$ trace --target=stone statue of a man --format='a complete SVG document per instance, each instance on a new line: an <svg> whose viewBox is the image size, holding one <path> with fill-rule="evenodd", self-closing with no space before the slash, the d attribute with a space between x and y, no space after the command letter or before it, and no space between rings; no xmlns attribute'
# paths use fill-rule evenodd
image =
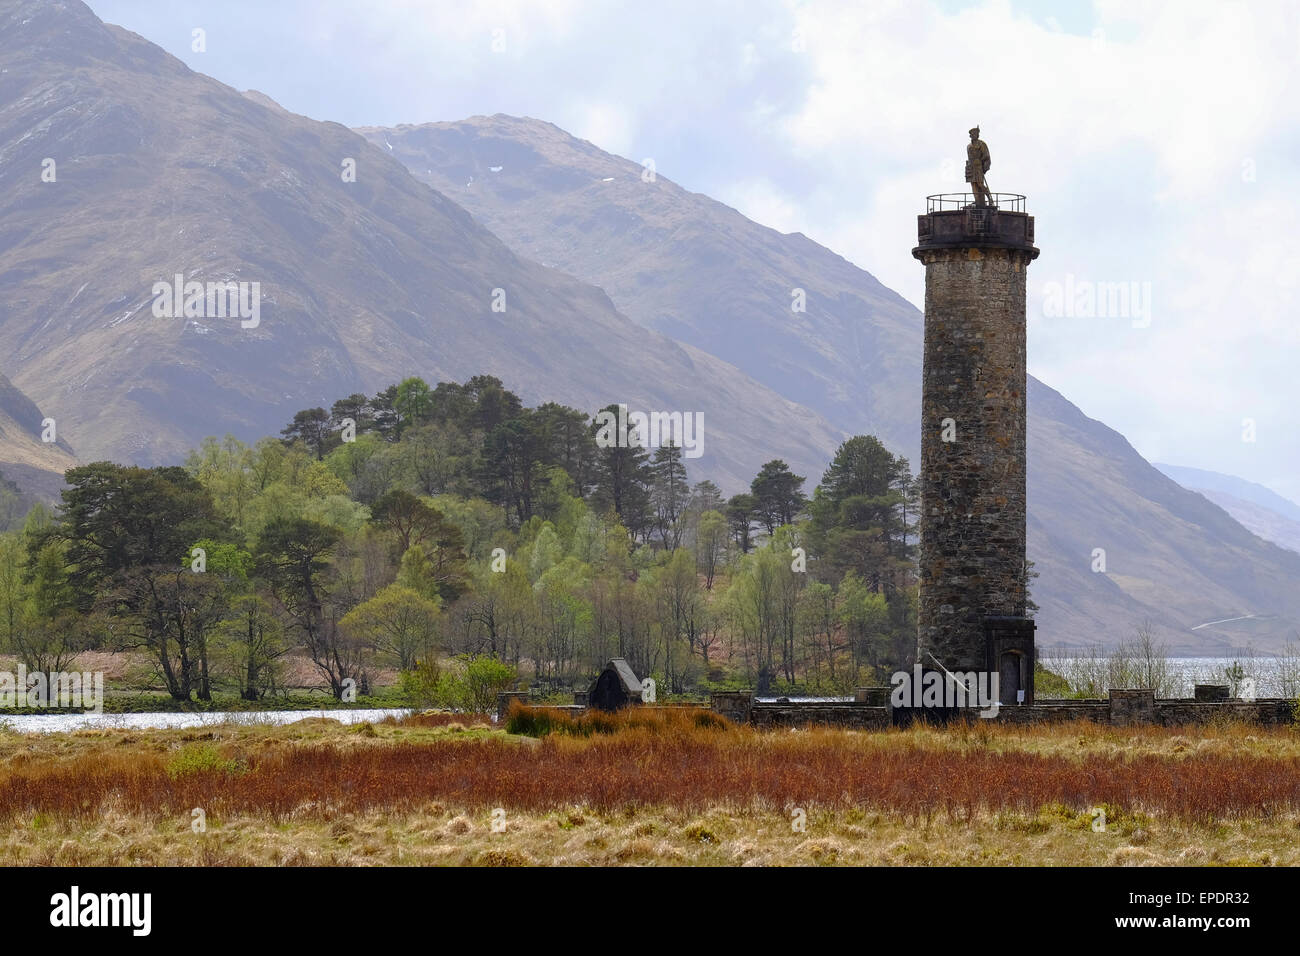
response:
<svg viewBox="0 0 1300 956"><path fill-rule="evenodd" d="M983 207L991 203L991 195L985 181L985 174L990 167L989 151L986 144L979 138L980 129L976 127L969 130L970 140L967 146L967 160L965 166L965 178L972 188L977 206Z"/></svg>

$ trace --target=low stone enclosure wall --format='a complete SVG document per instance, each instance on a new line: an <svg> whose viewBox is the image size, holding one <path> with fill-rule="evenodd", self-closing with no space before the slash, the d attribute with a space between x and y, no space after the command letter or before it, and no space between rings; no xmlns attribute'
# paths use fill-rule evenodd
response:
<svg viewBox="0 0 1300 956"><path fill-rule="evenodd" d="M1111 690L1108 699L1059 700L1041 699L1028 706L1002 706L990 721L1015 724L1060 723L1081 719L1118 726L1140 724L1171 726L1202 724L1217 720L1228 720L1265 725L1285 725L1295 720L1296 702L1289 698L1229 699L1156 699L1152 690ZM853 701L758 700L749 692L722 692L711 695L711 710L732 721L765 729L819 725L883 731L899 723L883 692L888 688L873 688ZM526 693L512 692L498 696L498 720L503 720L513 699L527 704ZM550 707L576 716L588 710L587 706L576 704ZM973 711L965 712L963 718L981 720ZM666 705L640 705L657 709Z"/></svg>
<svg viewBox="0 0 1300 956"><path fill-rule="evenodd" d="M1021 724L1066 722L1081 719L1112 725L1149 724L1171 726L1205 723L1215 720L1233 720L1271 726L1293 722L1295 701L1284 698L1261 698L1251 701L1239 700L1156 699L1152 690L1112 690L1108 699L1062 700L1041 699L1029 706L1002 706L990 721ZM712 710L738 723L748 723L761 728L786 727L814 724L866 729L887 729L897 722L890 706L877 694L865 695L866 700L825 702L759 701L745 691L712 694Z"/></svg>

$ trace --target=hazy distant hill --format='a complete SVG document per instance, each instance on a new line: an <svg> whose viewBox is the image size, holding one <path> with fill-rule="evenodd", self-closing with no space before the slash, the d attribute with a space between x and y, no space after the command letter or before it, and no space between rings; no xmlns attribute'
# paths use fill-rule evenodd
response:
<svg viewBox="0 0 1300 956"><path fill-rule="evenodd" d="M1197 491L1225 510L1250 531L1264 539L1291 550L1300 552L1300 506L1266 487L1237 477L1199 469L1156 463L1155 467L1188 489Z"/></svg>
<svg viewBox="0 0 1300 956"><path fill-rule="evenodd" d="M735 486L778 452L805 472L822 467L841 436L823 420L707 353L646 330L618 313L602 290L516 255L456 204L414 179L400 163L347 128L287 113L261 96L249 97L196 72L133 33L103 24L78 0L0 2L0 368L50 415L81 456L151 463L176 460L205 435L231 432L250 439L278 432L295 411L419 374L431 382L494 373L530 402L554 399L591 412L614 400L647 410L703 411L707 441L697 469ZM155 318L152 286L179 273L188 280L260 282L261 326L245 329L233 318ZM55 160L56 181L40 181L45 158ZM503 289L506 312L492 312L494 289ZM344 182L344 162L356 160L356 182Z"/></svg>
<svg viewBox="0 0 1300 956"><path fill-rule="evenodd" d="M49 502L57 498L64 471L77 463L69 444L58 434L60 424L56 419L54 423L56 442L46 442L42 440L46 415L4 375L0 373L0 474L32 496Z"/></svg>
<svg viewBox="0 0 1300 956"><path fill-rule="evenodd" d="M733 209L658 176L646 183L641 167L539 120L499 115L454 122L360 130L473 214L518 251L601 286L627 316L714 353L849 432L873 432L917 463L923 319L921 313L866 272L800 234L785 235L752 222ZM1300 619L1300 560L1262 542L1202 497L1189 493L1146 463L1119 434L1084 415L1051 388L1031 379L1029 391L1029 552L1041 575L1034 586L1042 642L1115 643L1148 617L1161 637L1185 652L1208 652L1249 641L1270 648L1291 637ZM1251 613L1264 618L1190 632L1198 624ZM807 313L791 312L793 288L806 292ZM1096 547L1106 551L1107 574L1091 571ZM899 245L910 246L915 236L900 235Z"/></svg>
<svg viewBox="0 0 1300 956"><path fill-rule="evenodd" d="M408 165L412 172L470 211L516 251L602 287L629 318L722 357L785 396L813 408L838 428L875 433L916 461L919 447L920 315L904 299L843 258L799 234L782 235L701 194L688 192L661 174L645 183L641 166L605 152L543 121L498 115L457 122L359 131ZM806 313L792 311L796 288L806 293Z"/></svg>

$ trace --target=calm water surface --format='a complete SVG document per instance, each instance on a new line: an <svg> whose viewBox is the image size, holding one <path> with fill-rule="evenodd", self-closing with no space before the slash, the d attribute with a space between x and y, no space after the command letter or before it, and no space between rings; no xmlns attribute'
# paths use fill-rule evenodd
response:
<svg viewBox="0 0 1300 956"><path fill-rule="evenodd" d="M226 724L248 724L284 725L308 718L321 717L336 720L343 724L380 721L390 716L398 717L411 713L409 709L340 709L326 710L179 713L171 712L116 714L56 714L0 716L0 725L21 733L45 733L97 728L144 729L187 728Z"/></svg>

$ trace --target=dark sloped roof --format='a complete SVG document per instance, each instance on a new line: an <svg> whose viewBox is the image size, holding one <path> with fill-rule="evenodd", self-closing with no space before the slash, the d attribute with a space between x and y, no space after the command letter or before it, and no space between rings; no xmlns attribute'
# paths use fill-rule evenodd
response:
<svg viewBox="0 0 1300 956"><path fill-rule="evenodd" d="M626 692L639 698L642 688L641 682L624 658L616 658L609 661L606 669L613 669L618 676Z"/></svg>

